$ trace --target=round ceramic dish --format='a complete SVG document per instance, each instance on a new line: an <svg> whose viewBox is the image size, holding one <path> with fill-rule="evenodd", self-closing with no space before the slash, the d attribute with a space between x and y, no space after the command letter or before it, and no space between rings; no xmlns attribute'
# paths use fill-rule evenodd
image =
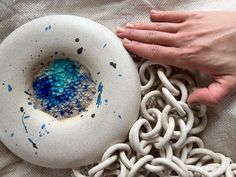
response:
<svg viewBox="0 0 236 177"><path fill-rule="evenodd" d="M29 162L42 166L56 168L72 168L96 162L107 148L112 145L126 140L129 129L138 117L140 101L140 82L136 67L131 58L122 45L120 41L114 34L104 27L94 22L84 18L73 16L59 15L45 17L34 20L22 26L9 35L0 45L0 68L1 72L0 79L0 139L13 153Z"/></svg>

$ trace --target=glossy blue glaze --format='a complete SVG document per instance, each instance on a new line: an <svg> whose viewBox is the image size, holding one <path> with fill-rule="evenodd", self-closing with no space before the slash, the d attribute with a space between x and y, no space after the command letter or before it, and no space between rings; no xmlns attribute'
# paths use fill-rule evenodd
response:
<svg viewBox="0 0 236 177"><path fill-rule="evenodd" d="M53 110L55 115L59 115L62 116L66 115L70 115L77 111L80 112L84 110L85 108L81 102L85 101L86 98L83 97L84 93L88 91L89 86L93 82L90 77L90 76L84 73L81 73L81 65L73 60L67 59L57 59L51 63L42 71L35 78L33 82L33 88L34 94L37 100L40 100L41 106L45 111L50 113L51 110Z"/></svg>

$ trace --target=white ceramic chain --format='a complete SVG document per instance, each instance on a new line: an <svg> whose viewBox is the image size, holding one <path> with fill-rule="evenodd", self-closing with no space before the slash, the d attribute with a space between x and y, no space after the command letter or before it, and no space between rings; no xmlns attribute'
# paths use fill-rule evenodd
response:
<svg viewBox="0 0 236 177"><path fill-rule="evenodd" d="M122 177L147 177L152 173L160 177L223 177L232 177L236 176L236 165L230 158L223 155L204 148L204 143L197 135L204 130L207 124L206 107L201 104L190 109L186 103L188 97L196 87L196 85L190 73L163 65L153 63L149 61L145 61L138 64L140 78L142 83L141 90L142 95L140 117L133 125L129 133L128 141L125 143L116 144L107 149L99 163L90 168L87 175L83 172L83 169L73 169L73 175L77 177L86 177L84 176L99 177L117 176Z"/></svg>

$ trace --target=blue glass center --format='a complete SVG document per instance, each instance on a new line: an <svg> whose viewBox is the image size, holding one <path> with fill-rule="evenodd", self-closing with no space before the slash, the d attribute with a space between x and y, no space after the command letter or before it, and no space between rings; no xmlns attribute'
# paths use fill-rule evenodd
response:
<svg viewBox="0 0 236 177"><path fill-rule="evenodd" d="M32 88L33 88L34 97L35 101L35 106L40 109L46 112L55 117L69 117L79 113L80 112L85 111L86 107L90 104L93 98L96 91L95 88L96 86L86 68L81 65L77 62L73 60L69 59L57 59L52 62L45 67L37 73L34 79Z"/></svg>

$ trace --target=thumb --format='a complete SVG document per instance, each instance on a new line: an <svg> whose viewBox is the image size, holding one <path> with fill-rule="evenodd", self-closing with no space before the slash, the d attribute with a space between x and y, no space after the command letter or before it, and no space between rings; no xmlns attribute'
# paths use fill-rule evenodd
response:
<svg viewBox="0 0 236 177"><path fill-rule="evenodd" d="M200 88L196 90L189 96L188 100L188 104L191 105L199 103L204 104L210 106L214 106L216 105L234 89L235 81L232 81L232 78L229 76L222 76L218 78L215 77L215 81L212 83L206 88Z"/></svg>

